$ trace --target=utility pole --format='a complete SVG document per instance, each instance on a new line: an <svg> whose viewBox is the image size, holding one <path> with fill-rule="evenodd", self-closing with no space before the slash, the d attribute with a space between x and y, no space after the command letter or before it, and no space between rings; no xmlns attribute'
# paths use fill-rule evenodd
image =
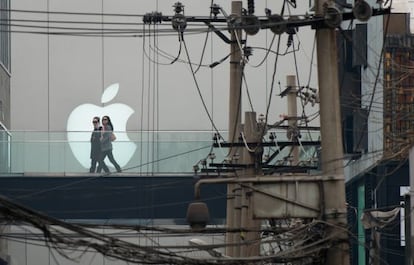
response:
<svg viewBox="0 0 414 265"><path fill-rule="evenodd" d="M343 163L343 153L339 93L337 49L335 29L331 28L316 28L319 90L320 104L321 149L321 161L322 171L324 175L331 175L342 176L342 178L335 180L324 182L324 217L328 224L327 236L333 236L338 243L335 247L327 248L326 264L333 265L344 265L349 264L349 247L347 229L347 217ZM327 5L332 4L329 0L315 0L316 14L323 14Z"/></svg>
<svg viewBox="0 0 414 265"><path fill-rule="evenodd" d="M245 233L243 236L244 240L250 242L259 242L259 233L255 231L259 231L261 222L258 220L254 220L253 215L253 205L251 196L252 192L248 185L242 186L241 223L241 227L244 228L253 229L254 231ZM250 178L262 174L261 169L258 164L258 159L262 157L262 148L259 144L254 146L246 146L243 150L242 163L245 165L249 165L249 167L243 170L241 177L244 178ZM255 112L245 112L245 122L243 128L244 138L246 143L258 143L260 140L261 133L258 126ZM241 245L240 255L243 257L256 256L260 256L260 244L250 244L248 245Z"/></svg>
<svg viewBox="0 0 414 265"><path fill-rule="evenodd" d="M243 130L243 138L246 143L255 143L259 141L259 134L255 112L247 112L245 115L245 124L242 130L241 117L241 89L243 60L241 48L239 44L242 37L242 29L234 29L231 31L230 60L230 86L229 109L229 143L238 143ZM250 196L248 185L242 186L238 184L228 184L227 217L227 228L233 229L244 228L260 228L260 221L253 220L253 207ZM260 253L260 244L254 244L244 245L242 241L249 241L258 240L258 232L246 232L245 234L237 233L227 233L225 242L229 245L226 249L226 255L237 257L258 256ZM233 162L240 158L241 163L245 165L255 165L256 159L256 152L250 152L248 147L237 148L233 146L230 150L229 156ZM231 13L237 18L240 18L242 14L242 1L233 1ZM258 173L256 166L253 168L249 168L238 171L238 177L244 178L251 177Z"/></svg>
<svg viewBox="0 0 414 265"><path fill-rule="evenodd" d="M241 59L242 61L241 51L237 40L241 40L242 33L242 29L231 29L230 62L230 81L229 104L229 126L228 130L229 134L229 140L228 141L230 144L237 143L240 135L241 119L241 84L242 74ZM236 184L227 184L227 193L228 197L227 201L226 220L226 224L228 229L240 228L240 223L241 209L235 211L235 206L240 207L240 197L241 193L240 190ZM226 242L228 246L226 248L226 255L240 257L240 247L231 244L235 244L240 243L240 236L236 233L226 233ZM236 17L241 17L242 11L242 1L233 1L231 7L231 13ZM232 159L237 155L238 149L232 146L229 152L229 158Z"/></svg>
<svg viewBox="0 0 414 265"><path fill-rule="evenodd" d="M297 97L296 80L296 76L292 75L288 75L286 78L288 91L287 92L287 96L288 118L288 123L289 127L288 132L288 136L289 140L294 141L296 140L294 134L297 128ZM292 163L293 165L297 165L299 161L299 151L297 147L296 146L292 146L293 149L291 154L292 158Z"/></svg>
<svg viewBox="0 0 414 265"><path fill-rule="evenodd" d="M147 13L143 19L145 24L156 24L165 21L171 22L174 29L183 34L188 22L200 22L205 24L224 41L230 45L230 69L228 143L222 143L230 147L226 161L219 166L238 170L231 178L215 179L207 183L227 183L227 201L226 226L230 231L226 233L226 255L232 257L259 256L259 233L234 233L235 229L257 228L261 222L253 219L286 218L286 214L279 211L272 212L273 205L261 197L251 195L261 193L280 201L292 210L289 217L302 218L323 218L326 224L326 239L335 244L326 250L325 264L334 265L349 265L349 250L347 228L347 216L343 162L343 153L339 93L337 52L335 28L339 26L343 18L350 20L355 18L366 21L375 10L375 15L387 14L391 10L373 9L363 0L356 1L354 8L356 12L341 12L334 6L335 0L315 0L315 16L306 16L285 21L281 15L266 11L266 18L258 18L254 15L254 0L248 0L248 14L242 13L242 0L233 0L231 4L231 15L229 16L216 4L211 5L211 18L184 16L182 3L176 2L174 16L163 16L160 12ZM261 148L275 144L262 142L263 132L257 133L260 126L268 125L256 122L256 112L247 112L242 136L241 111L241 94L242 72L244 67L242 29L249 35L253 35L261 29L269 29L276 34L284 34L287 28L294 28L302 26L312 26L316 29L319 85L321 144L322 150L321 154L322 176L293 176L294 178L276 175L267 180L261 171ZM189 205L187 219L194 230L205 227L208 221L208 210L205 203L197 202ZM289 98L289 126L295 128L297 124L295 77L290 76L287 83L290 87ZM302 186L310 194L318 194L318 199L306 198L312 202L293 200L287 195L293 184L295 190ZM226 23L231 35L230 39L219 30L215 29L214 23ZM286 194L272 194L274 190L262 191L258 190L276 187L283 183L281 191ZM194 189L197 191L202 183L208 182L201 179ZM255 245L244 246L242 241L247 240ZM293 153L294 161L298 161L298 154ZM224 14L224 18L217 17L220 11ZM274 185L262 187L265 182ZM199 199L199 192L196 192L195 199ZM241 138L247 146L242 145ZM262 201L265 207L260 208Z"/></svg>

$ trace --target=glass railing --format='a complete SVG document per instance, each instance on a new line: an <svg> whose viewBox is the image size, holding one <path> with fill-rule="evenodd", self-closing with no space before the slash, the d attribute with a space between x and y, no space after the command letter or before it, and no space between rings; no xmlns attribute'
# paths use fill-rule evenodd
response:
<svg viewBox="0 0 414 265"><path fill-rule="evenodd" d="M144 174L153 173L193 173L193 166L213 152L215 156L215 162L221 163L227 155L228 148L212 148L214 131L142 131L136 132L130 131L128 132L115 132L117 138L113 143L113 154L124 173ZM88 173L90 165L90 142L91 132L52 132L30 131L8 131L2 130L0 136L0 174L45 173ZM286 131L275 132L277 141L286 141ZM304 157L313 155L314 151L305 146L300 153ZM314 133L302 141L317 140L319 133ZM111 172L115 171L110 162L105 160ZM277 146L266 148L264 153L274 150ZM227 139L227 132L220 132L223 139ZM286 149L280 156L288 155Z"/></svg>
<svg viewBox="0 0 414 265"><path fill-rule="evenodd" d="M4 125L0 122L0 172L10 172L11 170L11 134Z"/></svg>

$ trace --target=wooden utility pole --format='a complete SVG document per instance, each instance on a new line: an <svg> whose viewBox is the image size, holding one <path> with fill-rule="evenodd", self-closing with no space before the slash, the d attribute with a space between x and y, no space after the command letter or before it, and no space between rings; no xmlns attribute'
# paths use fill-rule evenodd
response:
<svg viewBox="0 0 414 265"><path fill-rule="evenodd" d="M229 134L229 143L237 143L240 135L241 117L241 92L242 70L241 60L242 60L241 51L236 39L241 40L242 33L241 29L231 29L230 62L230 82L229 105L229 126L228 130ZM226 220L227 229L240 228L240 210L235 211L235 206L240 207L240 195L241 193L236 184L228 184L227 189L227 193L228 197L227 201ZM226 255L240 257L240 247L231 246L231 244L240 243L240 236L236 233L226 233L226 242L228 246L226 248ZM237 17L241 17L242 11L242 1L233 1L231 7L231 13ZM229 157L230 159L234 158L238 151L236 147L232 146L229 152ZM237 189L236 197L235 195L236 187Z"/></svg>
<svg viewBox="0 0 414 265"><path fill-rule="evenodd" d="M343 153L339 93L337 49L335 29L329 28L316 28L319 90L320 104L321 149L321 164L323 175L330 175L343 176L340 179L324 182L324 214L325 220L329 223L327 237L332 236L337 243L335 246L327 249L326 264L333 265L344 265L349 264L349 247L347 230L347 217L345 191L345 186L343 164ZM315 0L316 14L324 14L324 10L328 4L334 4L328 0Z"/></svg>

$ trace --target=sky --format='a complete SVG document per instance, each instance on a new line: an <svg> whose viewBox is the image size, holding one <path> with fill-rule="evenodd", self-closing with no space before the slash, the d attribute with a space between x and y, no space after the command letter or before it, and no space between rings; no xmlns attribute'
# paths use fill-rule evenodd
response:
<svg viewBox="0 0 414 265"><path fill-rule="evenodd" d="M127 122L126 129L131 131L144 130L208 130L212 128L209 115L219 130L226 130L228 126L229 74L229 59L212 69L208 65L229 55L230 47L214 34L207 34L205 25L189 23L184 34L184 41L180 43L177 33L154 35L159 30L172 29L168 21L156 26L138 24L133 27L124 25L112 25L108 23L142 23L142 15L156 10L164 15L173 15L173 6L176 1L132 0L109 1L101 0L82 1L46 0L40 1L12 0L12 18L25 20L14 23L12 38L12 71L11 85L12 89L11 130L66 131L68 118L74 109L83 104L91 104L103 107L113 104L125 104L134 110ZM279 52L288 52L283 56L276 56L279 36L268 30L262 30L256 35L247 37L247 44L254 48L245 69L245 84L243 89L242 112L254 110L257 114L266 113L269 102L269 124L278 121L281 115L287 112L286 99L277 96L286 87L286 75L297 75L299 85L317 87L316 68L316 56L313 52L315 32L308 27L302 27L294 37L295 54L292 47L287 48L287 34L281 35ZM66 34L49 34L55 32L64 32L61 27L92 28L102 28L102 24L107 28L143 30L152 34L143 38L141 34L126 37L96 36L73 36ZM186 16L209 16L211 1L221 6L227 13L231 14L231 1L182 0ZM264 8L269 8L274 13L281 13L280 1L256 1L255 15L265 16ZM101 99L107 87L118 83L119 90L110 102L102 103ZM285 14L305 14L309 7L307 1L295 7L287 6ZM306 110L309 114L317 112L316 106ZM92 119L93 113L85 113L87 120ZM102 14L122 14L124 16L103 16ZM42 20L43 23L26 22L28 20ZM20 11L50 11L48 12L19 12ZM52 21L66 21L65 25ZM201 60L203 66L197 69ZM247 0L242 4L247 7ZM72 13L89 13L81 15ZM269 46L272 52L267 53Z"/></svg>

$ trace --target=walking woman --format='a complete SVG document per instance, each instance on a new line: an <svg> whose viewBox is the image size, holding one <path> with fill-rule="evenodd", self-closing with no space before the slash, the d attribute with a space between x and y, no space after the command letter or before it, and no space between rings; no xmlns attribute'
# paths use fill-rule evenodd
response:
<svg viewBox="0 0 414 265"><path fill-rule="evenodd" d="M101 140L100 142L101 135L101 131L102 127L100 125L100 118L98 117L94 117L92 121L94 128L93 132L91 134L91 140L90 138L91 146L91 150L90 154L91 164L89 172L94 173L98 165L99 168L99 164L104 163L101 159Z"/></svg>
<svg viewBox="0 0 414 265"><path fill-rule="evenodd" d="M103 116L102 119L102 131L100 141L101 139L101 148L102 162L107 156L109 160L112 164L113 164L117 172L122 172L120 167L113 157L112 148L113 150L112 144L113 126L109 116ZM102 166L98 166L98 173L100 173L102 169L106 172L108 173L110 171L104 163L102 163Z"/></svg>

